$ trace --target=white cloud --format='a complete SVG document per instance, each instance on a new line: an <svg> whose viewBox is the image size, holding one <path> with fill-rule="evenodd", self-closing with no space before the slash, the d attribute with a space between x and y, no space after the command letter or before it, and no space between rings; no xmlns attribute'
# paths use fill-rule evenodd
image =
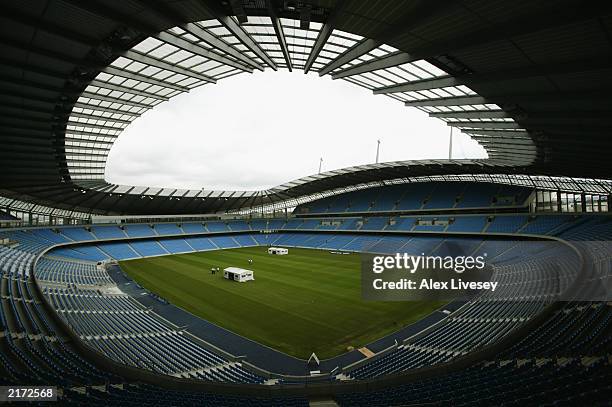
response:
<svg viewBox="0 0 612 407"><path fill-rule="evenodd" d="M251 190L267 188L318 172L319 156L324 158L323 171L375 162L376 140L381 139L380 161L415 159L447 158L449 127L443 122L429 117L417 109L404 107L400 102L384 96L373 96L372 92L347 82L299 72L280 71L238 75L178 96L146 113L127 128L110 151L106 172L107 181L114 183L160 187ZM486 157L484 150L469 138L455 131L453 158Z"/></svg>

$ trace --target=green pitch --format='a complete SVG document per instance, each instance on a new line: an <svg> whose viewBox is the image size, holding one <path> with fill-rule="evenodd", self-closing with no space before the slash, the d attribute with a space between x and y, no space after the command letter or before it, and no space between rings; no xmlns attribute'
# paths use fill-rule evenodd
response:
<svg viewBox="0 0 612 407"><path fill-rule="evenodd" d="M175 255L124 261L120 263L121 268L139 284L189 312L241 335L291 355L305 359L314 351L322 360L346 352L349 346L358 348L416 321L443 305L438 302L366 302L361 299L360 274L360 258L358 254L334 255L326 251L289 248L289 255L281 256L268 255L265 246ZM221 272L213 276L210 271L211 267L223 268L233 266L254 270L255 281L240 283L224 279ZM250 265L247 259L254 259Z"/></svg>

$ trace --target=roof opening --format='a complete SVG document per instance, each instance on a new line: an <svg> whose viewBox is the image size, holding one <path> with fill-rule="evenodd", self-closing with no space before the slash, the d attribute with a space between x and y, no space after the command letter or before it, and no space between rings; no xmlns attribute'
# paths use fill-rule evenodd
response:
<svg viewBox="0 0 612 407"><path fill-rule="evenodd" d="M106 180L112 183L166 187L225 190L243 190L264 189L317 172L322 157L322 171L376 162L377 140L381 141L379 161L433 158L447 158L450 129L445 122L429 118L425 112L407 108L393 99L380 96L374 97L369 90L345 82L310 74L292 73L282 70L235 76L216 86L206 86L175 97L171 102L158 105L154 112L147 113L127 127L110 152L106 169ZM485 150L467 136L454 131L454 158L486 158Z"/></svg>

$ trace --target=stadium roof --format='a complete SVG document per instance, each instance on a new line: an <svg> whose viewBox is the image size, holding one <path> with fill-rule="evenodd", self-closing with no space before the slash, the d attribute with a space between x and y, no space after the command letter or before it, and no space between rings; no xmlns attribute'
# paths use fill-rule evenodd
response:
<svg viewBox="0 0 612 407"><path fill-rule="evenodd" d="M3 1L0 17L0 194L66 209L100 213L202 213L271 203L322 191L393 178L453 174L533 174L610 179L610 131L612 75L612 3L554 1L466 1L458 2L398 1L297 1L107 0ZM308 177L264 191L197 191L112 185L104 181L105 159L114 141L128 124L146 111L182 92L201 86L212 86L226 77L265 69L311 71L348 81L427 112L476 139L488 152L489 160L445 160L388 163L349 168Z"/></svg>

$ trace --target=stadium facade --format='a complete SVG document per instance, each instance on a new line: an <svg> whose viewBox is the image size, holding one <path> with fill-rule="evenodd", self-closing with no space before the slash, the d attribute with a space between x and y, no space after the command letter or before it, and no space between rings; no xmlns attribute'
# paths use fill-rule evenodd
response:
<svg viewBox="0 0 612 407"><path fill-rule="evenodd" d="M179 405L305 405L318 398L342 405L455 404L609 404L610 398L612 223L609 213L612 191L609 138L612 15L608 4L567 1L511 2L341 1L202 1L31 0L4 2L0 16L0 157L1 385L58 386L63 403L139 405L145 397L152 403ZM131 122L155 106L200 86L221 86L224 78L263 69L326 74L421 110L472 137L486 149L488 159L402 161L364 165L309 176L262 191L211 191L108 184L103 177L107 156L116 139ZM487 255L500 290L463 301L454 301L419 321L367 345L368 353L355 350L318 363L316 375L309 364L199 319L136 285L114 265L119 260L256 246L310 248L344 252Z"/></svg>

